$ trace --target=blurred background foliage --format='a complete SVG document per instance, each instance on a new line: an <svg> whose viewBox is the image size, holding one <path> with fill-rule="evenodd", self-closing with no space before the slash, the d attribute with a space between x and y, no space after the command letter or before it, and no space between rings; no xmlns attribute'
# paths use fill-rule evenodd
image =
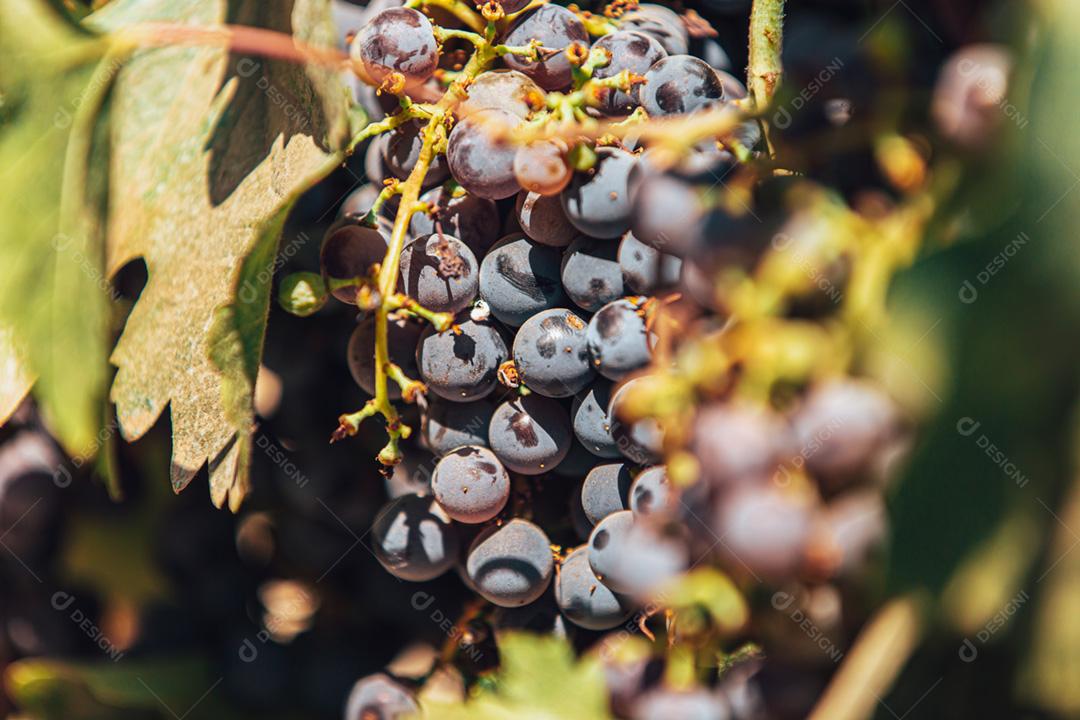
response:
<svg viewBox="0 0 1080 720"><path fill-rule="evenodd" d="M1080 102L1080 6L1071 0L979 2L817 0L790 3L785 29L786 82L777 102L786 104L834 57L843 61L835 90L870 102L856 141L793 124L777 141L796 148L805 173L837 188L851 202L880 182L873 142L894 132L934 140L926 119L937 71L951 50L976 40L1008 43L1017 58L1009 99L1016 110L993 145L976 151L937 149L929 159L939 203L919 259L897 278L889 297L890 318L865 368L926 419L906 471L888 498L893 532L881 574L870 580L866 615L889 598L906 595L930 610L917 625L918 647L871 713L875 717L1080 718L1080 495L1077 432L1080 302ZM49 441L32 403L23 405L0 433L0 620L0 660L5 680L0 713L54 719L125 718L338 717L350 683L392 661L410 643L439 647L445 636L438 623L410 605L414 590L384 573L365 547L364 534L387 491L368 459L382 444L378 436L326 447L327 420L361 399L344 363L344 345L353 317L337 305L305 322L272 309L259 397L252 494L237 516L212 509L202 480L177 497L168 490L168 417L140 442L119 447L119 474L126 496L118 503ZM324 210L356 182L350 167L310 191L289 219L283 244L303 233L317 238L333 217ZM744 66L747 3L736 0L686 2L712 21L736 68ZM452 574L425 586L446 618L457 618L467 595ZM138 295L146 271L133 265L115 283L128 303ZM317 265L317 243L307 243L285 270ZM793 679L768 691L793 695L821 692ZM62 488L51 483L55 466L68 467L73 481ZM8 480L37 473L44 479L29 490ZM66 10L82 16L88 4L65 0ZM541 618L519 618L522 627L543 627ZM849 644L860 628L845 628Z"/></svg>

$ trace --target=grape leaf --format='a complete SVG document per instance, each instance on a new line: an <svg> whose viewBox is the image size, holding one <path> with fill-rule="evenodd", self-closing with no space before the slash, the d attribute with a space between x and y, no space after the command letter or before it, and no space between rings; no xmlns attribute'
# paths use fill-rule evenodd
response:
<svg viewBox="0 0 1080 720"><path fill-rule="evenodd" d="M12 332L6 328L0 327L0 425L4 424L18 407L29 391L33 383L33 377L26 368L25 351L18 348Z"/></svg>
<svg viewBox="0 0 1080 720"><path fill-rule="evenodd" d="M148 281L110 358L118 369L111 392L124 438L134 440L146 433L169 404L173 430L171 480L174 490L181 491L204 464L209 464L212 501L236 509L247 489L253 423L252 390L265 330L273 262L284 216L300 193L337 166L349 132L345 90L331 71L233 54L219 47L172 47L139 51L119 74L112 101L112 159L106 268L111 275L137 257L146 262ZM117 0L88 19L93 27L111 32L140 21L252 25L288 33L311 45L329 45L334 39L328 0L265 3L260 1L186 0L181 2Z"/></svg>
<svg viewBox="0 0 1080 720"><path fill-rule="evenodd" d="M102 98L109 88L115 66L105 58L106 44L65 21L41 0L5 0L0 5L0 219L0 322L22 351L21 369L4 361L4 420L36 375L35 393L47 422L70 455L91 456L98 450L105 386L108 378L107 351L109 303L102 271L102 196L106 183L102 136L95 122Z"/></svg>
<svg viewBox="0 0 1080 720"><path fill-rule="evenodd" d="M502 720L528 718L538 720L560 720L564 718L587 718L598 720L609 718L608 701L602 668L596 658L588 657L576 662L573 649L563 638L519 632L507 632L499 636L500 669L491 687L483 689L466 703L451 706L431 702L424 705L425 717L435 720Z"/></svg>

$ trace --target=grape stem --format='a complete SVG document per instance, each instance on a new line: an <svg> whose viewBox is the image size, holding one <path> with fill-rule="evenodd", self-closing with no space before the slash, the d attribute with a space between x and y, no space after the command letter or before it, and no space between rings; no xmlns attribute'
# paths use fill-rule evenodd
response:
<svg viewBox="0 0 1080 720"><path fill-rule="evenodd" d="M781 53L784 0L753 0L749 29L749 58L747 74L748 88L756 113L761 114L770 104L782 74ZM759 119L771 155L774 155L766 121Z"/></svg>
<svg viewBox="0 0 1080 720"><path fill-rule="evenodd" d="M446 125L450 112L463 96L468 83L479 74L490 67L498 55L494 45L481 37L469 61L436 104L422 109L427 122L422 131L422 143L418 160L406 179L397 185L401 198L387 250L378 275L378 304L375 309L375 397L360 412L342 416L338 433L355 434L359 421L378 413L384 417L389 440L377 458L383 465L393 465L400 461L399 439L408 437L412 429L402 423L396 409L389 399L388 380L393 379L401 388L406 399L422 390L423 384L407 378L401 369L391 363L388 342L388 321L390 312L405 309L430 321L438 330L446 328L448 320L445 313L431 313L396 292L399 268L399 257L404 247L407 231L413 214L427 206L418 200L424 181L438 148L445 145L447 132ZM374 130L366 129L359 134L369 136L389 128L380 127ZM419 112L417 104L398 113ZM442 2L429 2L425 4L446 7ZM377 125L385 125L389 119Z"/></svg>

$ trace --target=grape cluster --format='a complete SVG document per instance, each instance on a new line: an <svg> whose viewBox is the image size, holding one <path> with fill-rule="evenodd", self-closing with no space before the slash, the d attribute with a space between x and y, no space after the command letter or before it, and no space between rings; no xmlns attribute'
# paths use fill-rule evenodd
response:
<svg viewBox="0 0 1080 720"><path fill-rule="evenodd" d="M364 166L369 183L350 194L322 246L322 281L337 299L357 305L362 314L349 342L348 363L372 410L342 418L343 437L377 412L385 414L393 452L379 458L423 476L382 508L369 536L374 553L388 573L418 583L455 570L466 586L498 612L527 606L557 608L562 633L648 629L664 592L701 566L719 567L742 586L819 586L856 571L883 537L882 460L905 441L903 415L872 381L825 373L761 378L735 361L725 331L747 305L746 278L769 271L781 278L771 293L752 296L759 306L793 314L815 289L774 270L778 231L812 245L817 238L786 199L801 192L793 183L756 174L752 164L767 148L741 81L711 63L727 56L692 40L680 16L660 5L629 6L602 18L558 5L505 2L483 5L484 36L442 17L437 24L418 10L391 6L374 13L352 40L351 53L362 79L380 89L368 108L384 132L367 144ZM608 678L614 711L632 717L754 717L731 683L672 689L610 660ZM380 718L415 708L391 679L374 675L357 685L350 708L378 701ZM384 395L418 404L418 434L381 404ZM652 122L674 122L673 138L648 134ZM448 58L447 45L465 38L467 60ZM836 262L836 283L844 283L846 267Z"/></svg>

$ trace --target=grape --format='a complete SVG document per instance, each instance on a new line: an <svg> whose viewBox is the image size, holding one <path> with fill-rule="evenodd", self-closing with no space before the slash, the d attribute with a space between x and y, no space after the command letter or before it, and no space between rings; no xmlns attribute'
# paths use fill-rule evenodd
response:
<svg viewBox="0 0 1080 720"><path fill-rule="evenodd" d="M707 38L696 39L691 53L702 59L718 71L728 71L733 68L733 64L729 56L720 43L714 39L706 37Z"/></svg>
<svg viewBox="0 0 1080 720"><path fill-rule="evenodd" d="M379 134L369 143L364 158L364 175L367 180L376 185L382 185L385 180L394 177L385 159L386 147L389 140L389 134Z"/></svg>
<svg viewBox="0 0 1080 720"><path fill-rule="evenodd" d="M404 686L382 673L377 673L358 680L350 691L346 705L345 720L405 720L420 713L419 706L412 694Z"/></svg>
<svg viewBox="0 0 1080 720"><path fill-rule="evenodd" d="M441 186L428 191L420 197L420 201L429 204L430 210L414 213L410 223L410 231L413 237L442 232L457 238L466 244L478 259L482 257L496 240L499 221L498 211L494 201L463 192L453 193Z"/></svg>
<svg viewBox="0 0 1080 720"><path fill-rule="evenodd" d="M635 478L629 494L629 507L634 513L636 517L658 516L662 517L671 515L677 509L678 501L678 493L671 485L664 465L657 465L645 469Z"/></svg>
<svg viewBox="0 0 1080 720"><path fill-rule="evenodd" d="M726 101L746 99L748 95L747 87L741 81L729 72L716 69L714 65L714 71L722 86L724 91L724 97Z"/></svg>
<svg viewBox="0 0 1080 720"><path fill-rule="evenodd" d="M393 499L407 494L424 495L431 495L430 481L431 471L435 463L433 456L429 453L417 449L404 455L403 461L395 466L389 476L384 478L384 485L388 498Z"/></svg>
<svg viewBox="0 0 1080 720"><path fill-rule="evenodd" d="M481 263L479 286L480 294L498 320L513 327L519 326L534 314L565 302L565 297L560 280L560 253L557 249L536 244L522 236L508 236L500 241L490 250Z"/></svg>
<svg viewBox="0 0 1080 720"><path fill-rule="evenodd" d="M382 152L386 167L393 176L403 180L407 178L419 160L423 142L422 130L427 121L412 120L395 128L387 134L387 139L382 147ZM439 154L434 157L424 178L424 187L429 188L442 183L449 175L445 155Z"/></svg>
<svg viewBox="0 0 1080 720"><path fill-rule="evenodd" d="M609 413L612 383L605 378L599 378L587 388L578 393L572 405L571 416L573 429L577 438L590 453L602 458L621 458L621 453L611 433L612 422Z"/></svg>
<svg viewBox="0 0 1080 720"><path fill-rule="evenodd" d="M375 395L375 372L374 359L375 337L375 319L373 314L368 314L360 321L349 339L347 354L349 368L356 383L369 395ZM390 361L399 366L408 377L417 378L418 370L415 355L424 327L418 323L405 319L387 321ZM401 395L399 386L392 381L388 381L388 391L391 399L399 399Z"/></svg>
<svg viewBox="0 0 1080 720"><path fill-rule="evenodd" d="M579 233L566 217L560 198L551 196L545 196L535 192L522 191L516 198L516 216L522 232L531 239L541 244L556 247L564 247L570 244Z"/></svg>
<svg viewBox="0 0 1080 720"><path fill-rule="evenodd" d="M677 257L685 257L694 253L703 243L705 209L701 199L691 185L674 177L664 175L645 178L636 190L632 232L636 239L658 251Z"/></svg>
<svg viewBox="0 0 1080 720"><path fill-rule="evenodd" d="M595 525L609 515L627 509L630 489L632 479L626 466L622 463L601 464L592 469L585 478L581 491L581 503L585 513L590 522Z"/></svg>
<svg viewBox="0 0 1080 720"><path fill-rule="evenodd" d="M582 501L581 488L584 483L578 483L575 490L571 495L570 502L570 513L572 526L577 537L582 540L586 540L591 532L592 528L592 524L586 515L582 506Z"/></svg>
<svg viewBox="0 0 1080 720"><path fill-rule="evenodd" d="M4 543L4 548L15 558L25 561L43 559L55 549L62 508L58 484L54 479L54 473L64 465L62 457L46 434L24 429L0 444L0 538ZM11 586L5 585L5 592Z"/></svg>
<svg viewBox="0 0 1080 720"><path fill-rule="evenodd" d="M632 292L643 295L651 295L659 291L677 286L682 270L682 260L677 256L661 252L637 239L633 232L628 232L621 241L618 248L617 257L623 276L626 287Z"/></svg>
<svg viewBox="0 0 1080 720"><path fill-rule="evenodd" d="M651 355L649 344L649 334L643 313L635 303L625 298L609 303L601 308L590 321L586 333L588 349L593 365L603 376L612 380L619 380L631 373L648 365Z"/></svg>
<svg viewBox="0 0 1080 720"><path fill-rule="evenodd" d="M559 91L569 89L572 79L571 65L564 50L574 42L588 47L588 35L583 24L574 13L561 6L550 4L540 7L520 18L513 24L504 38L503 43L509 46L526 46L534 39L542 42L541 52L556 51L545 59L533 62L517 55L507 55L502 59L511 68L522 72L530 77L543 89L549 91Z"/></svg>
<svg viewBox="0 0 1080 720"><path fill-rule="evenodd" d="M681 535L686 530L681 526L665 526L648 522L633 522L606 558L611 564L604 582L619 592L642 598L648 598L661 588L675 580L689 566L689 551L686 541Z"/></svg>
<svg viewBox="0 0 1080 720"><path fill-rule="evenodd" d="M671 55L686 54L689 50L689 36L685 26L678 14L666 7L654 4L641 4L634 10L623 16L619 29L639 31L656 39L667 53Z"/></svg>
<svg viewBox="0 0 1080 720"><path fill-rule="evenodd" d="M547 536L537 525L522 519L513 519L503 525L489 527L474 540L466 560L466 572L477 592L487 600L502 607L516 607L531 603L542 595L551 582L554 565L550 541Z"/></svg>
<svg viewBox="0 0 1080 720"><path fill-rule="evenodd" d="M495 517L505 506L510 494L510 479L504 467L489 449L478 446L466 446L457 448L444 456L435 467L431 483L435 498L450 517L458 522L469 523L481 523Z"/></svg>
<svg viewBox="0 0 1080 720"><path fill-rule="evenodd" d="M632 611L631 607L600 582L589 566L587 545L573 550L562 562L555 581L555 596L557 604L565 617L576 625L591 630L603 630L612 628L627 620Z"/></svg>
<svg viewBox="0 0 1080 720"><path fill-rule="evenodd" d="M768 580L780 580L794 572L802 562L802 555L811 532L811 518L809 505L794 495L770 485L737 487L722 499L717 509L714 529L718 537L724 540L723 547L732 568L745 567L753 574Z"/></svg>
<svg viewBox="0 0 1080 720"><path fill-rule="evenodd" d="M581 308L588 311L596 311L607 303L624 295L622 273L617 261L618 244L611 241L581 236L568 247L562 261L561 272L562 285L570 299Z"/></svg>
<svg viewBox="0 0 1080 720"><path fill-rule="evenodd" d="M530 99L537 98L542 99L542 91L528 76L515 70L502 69L481 73L466 89L467 95L457 106L455 112L460 120L484 110L501 110L522 119L526 119L532 109Z"/></svg>
<svg viewBox="0 0 1080 720"><path fill-rule="evenodd" d="M405 495L391 501L381 509L372 527L373 552L385 569L400 579L417 582L430 580L442 574L453 565L458 553L458 537L450 519L431 496Z"/></svg>
<svg viewBox="0 0 1080 720"><path fill-rule="evenodd" d="M531 0L491 0L501 7L504 14L509 15L520 11L526 7Z"/></svg>
<svg viewBox="0 0 1080 720"><path fill-rule="evenodd" d="M330 279L345 279L368 276L372 265L383 262L388 246L388 238L377 229L368 227L346 219L338 226L327 233L320 250L320 265L324 280L329 284ZM333 296L344 303L355 304L357 287L342 287L332 291Z"/></svg>
<svg viewBox="0 0 1080 720"><path fill-rule="evenodd" d="M516 148L510 139L502 134L509 131L520 119L502 110L486 110L472 114L455 126L449 137L447 147L447 159L450 171L456 181L469 192L483 198L495 200L511 196L521 189L514 174L513 167Z"/></svg>
<svg viewBox="0 0 1080 720"><path fill-rule="evenodd" d="M400 271L399 284L405 293L430 311L455 313L469 306L476 297L478 290L478 265L475 255L463 242L449 235L429 235L417 238L402 250L399 263Z"/></svg>
<svg viewBox="0 0 1080 720"><path fill-rule="evenodd" d="M565 458L554 468L553 472L560 477L567 477L577 479L583 477L594 468L597 463L597 457L584 448L576 438L571 440L570 448Z"/></svg>
<svg viewBox="0 0 1080 720"><path fill-rule="evenodd" d="M649 418L630 423L622 420L620 406L629 390L641 379L633 379L622 385L612 398L608 413L612 420L612 436L623 455L636 463L643 464L656 462L661 458L663 447L663 433L658 423L653 419Z"/></svg>
<svg viewBox="0 0 1080 720"><path fill-rule="evenodd" d="M457 402L467 402L477 400L491 393L496 386L499 366L508 359L506 344L497 328L490 321L475 321L464 314L457 318L455 328L438 334L430 325L420 338L415 354L420 375L430 390L440 397Z"/></svg>
<svg viewBox="0 0 1080 720"><path fill-rule="evenodd" d="M618 573L626 565L626 559L623 555L623 544L634 521L632 511L622 510L608 515L595 525L588 541L588 558L590 567L603 584L616 592L624 592L618 581Z"/></svg>
<svg viewBox="0 0 1080 720"><path fill-rule="evenodd" d="M811 474L833 490L868 472L876 456L896 435L899 420L893 403L879 388L866 381L842 380L825 383L814 388L791 418L799 453Z"/></svg>
<svg viewBox="0 0 1080 720"><path fill-rule="evenodd" d="M486 447L488 443L488 426L495 407L494 403L487 399L466 403L444 401L437 397L431 397L423 419L423 431L426 444L434 454L441 456L458 447L469 445Z"/></svg>
<svg viewBox="0 0 1080 720"><path fill-rule="evenodd" d="M636 157L624 149L612 147L599 147L597 151L597 159L595 165L587 171L577 172L561 196L564 210L568 219L584 234L598 238L619 238L630 226L632 215L629 188L629 176L636 163Z"/></svg>
<svg viewBox="0 0 1080 720"><path fill-rule="evenodd" d="M544 141L533 142L518 148L515 155L513 166L516 179L525 190L549 196L558 194L568 185L573 174L566 160L566 146L560 141Z"/></svg>
<svg viewBox="0 0 1080 720"><path fill-rule="evenodd" d="M766 482L775 471L790 448L789 430L785 422L771 411L755 406L731 403L716 403L700 410L694 424L692 447L701 464L704 476L712 483L719 486Z"/></svg>
<svg viewBox="0 0 1080 720"><path fill-rule="evenodd" d="M639 698L632 717L633 720L667 720L672 717L682 720L728 720L731 716L730 709L723 696L701 689L694 689L677 691L661 688L648 693Z"/></svg>
<svg viewBox="0 0 1080 720"><path fill-rule="evenodd" d="M700 59L687 55L672 55L657 62L645 75L646 81L641 87L641 103L651 117L656 117L690 113L723 100L724 96L723 86L715 71Z"/></svg>
<svg viewBox="0 0 1080 720"><path fill-rule="evenodd" d="M976 150L984 147L993 139L1005 116L1001 105L1006 101L1014 62L1011 52L1006 46L986 43L964 46L954 52L942 66L934 88L931 113L937 127L945 138L967 149Z"/></svg>
<svg viewBox="0 0 1080 720"><path fill-rule="evenodd" d="M596 374L590 365L585 333L587 324L571 311L563 309L549 309L530 317L519 329L513 342L513 357L521 381L532 390L543 395L554 398L569 397L584 388Z"/></svg>
<svg viewBox="0 0 1080 720"><path fill-rule="evenodd" d="M596 68L593 74L594 78L605 78L614 76L625 70L638 75L644 75L650 67L668 54L654 37L644 33L625 30L621 30L604 36L597 40L593 47L606 49L611 55L611 62L605 66ZM630 93L612 89L606 89L601 100L601 111L609 115L624 115L630 113L639 103L638 98L639 92L636 85Z"/></svg>
<svg viewBox="0 0 1080 720"><path fill-rule="evenodd" d="M850 574L862 568L871 552L883 543L888 533L887 513L882 497L875 488L847 493L829 502L820 518L826 535L829 548L838 554L835 571L841 575Z"/></svg>
<svg viewBox="0 0 1080 720"><path fill-rule="evenodd" d="M527 475L535 475L552 469L566 457L571 444L571 433L565 411L561 405L552 399L533 394L506 401L496 408L489 427L489 439L490 447L507 468L515 472Z"/></svg>
<svg viewBox="0 0 1080 720"><path fill-rule="evenodd" d="M402 73L408 86L418 85L434 74L438 61L438 47L430 20L417 10L396 7L383 10L370 19L355 37L350 50L351 55L361 63L372 84L379 85L393 72Z"/></svg>

